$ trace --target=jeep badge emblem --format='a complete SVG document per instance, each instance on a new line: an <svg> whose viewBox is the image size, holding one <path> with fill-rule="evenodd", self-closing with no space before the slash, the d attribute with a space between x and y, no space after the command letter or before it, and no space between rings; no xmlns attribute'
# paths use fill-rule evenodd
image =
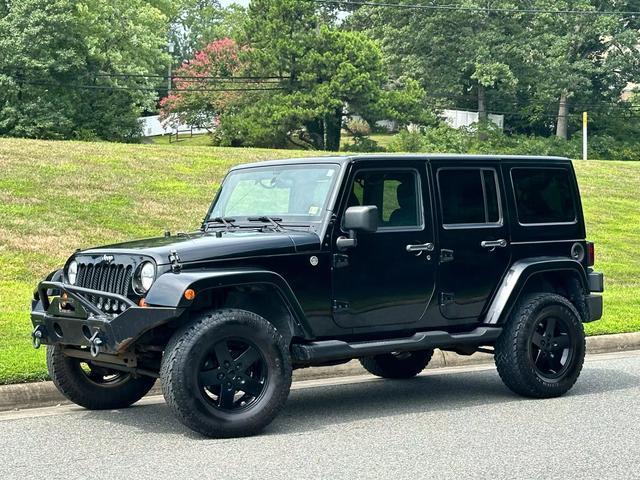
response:
<svg viewBox="0 0 640 480"><path fill-rule="evenodd" d="M111 255L108 255L106 254L102 256L102 261L107 263L111 263L114 259L115 258Z"/></svg>
<svg viewBox="0 0 640 480"><path fill-rule="evenodd" d="M314 256L311 256L309 260L311 265L315 267L316 266L318 265L319 261L318 257Z"/></svg>

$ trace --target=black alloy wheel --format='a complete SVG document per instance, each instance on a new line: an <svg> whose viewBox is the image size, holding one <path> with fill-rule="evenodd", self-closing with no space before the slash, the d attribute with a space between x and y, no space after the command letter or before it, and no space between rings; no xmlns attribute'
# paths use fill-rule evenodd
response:
<svg viewBox="0 0 640 480"><path fill-rule="evenodd" d="M229 338L221 340L212 346L200 368L199 375L200 392L209 405L220 410L231 412L249 408L260 399L268 383L268 371L266 362L262 354L256 346L248 340L236 338Z"/></svg>
<svg viewBox="0 0 640 480"><path fill-rule="evenodd" d="M95 365L92 362L66 356L63 351L62 347L56 345L47 347L47 365L49 373L55 385L62 394L73 402L88 409L95 410L126 408L145 396L155 383L155 378L144 376L137 376L133 374Z"/></svg>
<svg viewBox="0 0 640 480"><path fill-rule="evenodd" d="M549 382L562 377L571 364L574 357L575 347L577 340L575 332L562 317L548 316L538 321L531 335L530 358L538 374Z"/></svg>

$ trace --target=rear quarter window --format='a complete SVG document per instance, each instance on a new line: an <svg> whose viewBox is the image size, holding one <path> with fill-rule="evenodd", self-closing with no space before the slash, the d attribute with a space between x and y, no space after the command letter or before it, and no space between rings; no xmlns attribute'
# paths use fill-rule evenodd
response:
<svg viewBox="0 0 640 480"><path fill-rule="evenodd" d="M573 187L569 170L564 168L512 168L511 175L518 219L522 225L541 224L576 223L576 209L573 194Z"/></svg>

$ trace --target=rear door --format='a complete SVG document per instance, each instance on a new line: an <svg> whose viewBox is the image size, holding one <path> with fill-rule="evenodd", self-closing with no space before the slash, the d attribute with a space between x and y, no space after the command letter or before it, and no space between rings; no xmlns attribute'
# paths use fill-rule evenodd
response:
<svg viewBox="0 0 640 480"><path fill-rule="evenodd" d="M438 298L441 314L448 319L476 318L481 315L485 306L509 265L510 258L509 233L505 224L506 206L502 185L502 175L497 161L473 161L462 167L450 167L452 161L432 161L439 205L438 225L440 240L438 275Z"/></svg>

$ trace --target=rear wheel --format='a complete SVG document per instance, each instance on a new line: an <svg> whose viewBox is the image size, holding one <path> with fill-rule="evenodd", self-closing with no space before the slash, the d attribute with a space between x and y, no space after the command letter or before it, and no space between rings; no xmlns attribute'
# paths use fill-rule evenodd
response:
<svg viewBox="0 0 640 480"><path fill-rule="evenodd" d="M163 391L166 401L181 422L193 430L210 437L231 437L255 434L271 422L286 402L291 384L292 367L288 349L282 337L270 323L256 314L240 310L225 310L205 314L188 327L176 333L167 347L162 361L161 376Z"/></svg>
<svg viewBox="0 0 640 480"><path fill-rule="evenodd" d="M94 410L115 409L128 407L146 395L155 383L155 378L143 376L135 377L131 374L94 365L89 361L85 361L75 358L65 356L60 346L47 346L47 365L50 376L58 390L67 398L73 402L88 409Z"/></svg>
<svg viewBox="0 0 640 480"><path fill-rule="evenodd" d="M417 375L427 366L433 355L433 349L409 352L396 352L360 358L361 365L369 372L374 375L385 378L396 379L404 379L411 378Z"/></svg>
<svg viewBox="0 0 640 480"><path fill-rule="evenodd" d="M554 294L543 293L530 295L523 298L507 322L504 329L495 346L495 360L499 375L507 386L514 392L528 397L545 398L560 396L568 391L576 382L582 368L586 349L583 326L576 308L564 297Z"/></svg>

